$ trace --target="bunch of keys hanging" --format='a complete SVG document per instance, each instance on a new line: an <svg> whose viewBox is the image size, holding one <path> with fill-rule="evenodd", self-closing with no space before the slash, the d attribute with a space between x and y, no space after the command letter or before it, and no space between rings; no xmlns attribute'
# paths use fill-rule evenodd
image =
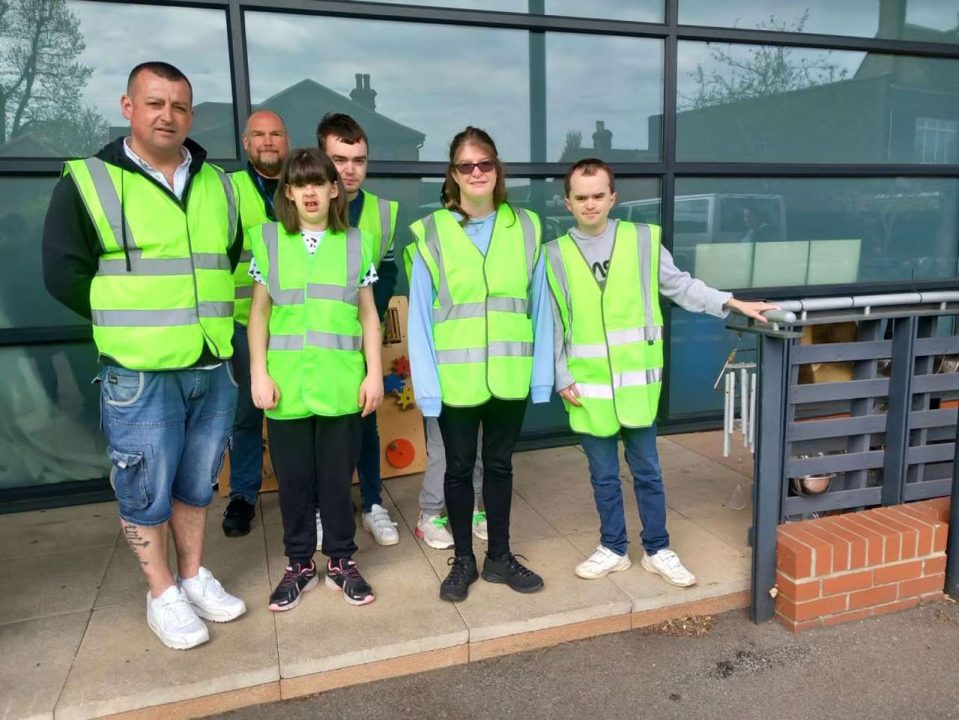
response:
<svg viewBox="0 0 959 720"><path fill-rule="evenodd" d="M729 354L713 386L716 391L722 383L724 391L723 457L729 457L734 432L738 429L742 436L743 446L749 449L751 453L755 453L755 429L757 380L755 371L757 363L745 361L736 362L736 356L740 349L737 345ZM737 421L737 396L739 400L739 412Z"/></svg>

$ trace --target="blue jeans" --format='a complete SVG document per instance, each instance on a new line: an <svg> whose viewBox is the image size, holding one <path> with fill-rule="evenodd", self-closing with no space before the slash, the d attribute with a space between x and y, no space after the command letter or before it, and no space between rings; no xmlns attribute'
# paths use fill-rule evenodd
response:
<svg viewBox="0 0 959 720"><path fill-rule="evenodd" d="M624 442L626 459L632 474L640 518L643 524L642 541L645 551L652 554L669 546L669 537L666 528L666 508L664 491L656 444L656 427L645 428L622 428L620 434ZM621 481L619 475L618 436L604 437L580 435L580 439L588 460L595 501L601 524L601 545L620 555L626 555L628 543L625 521Z"/></svg>
<svg viewBox="0 0 959 720"><path fill-rule="evenodd" d="M382 489L380 439L375 412L362 419L362 432L359 459L357 465L357 471L362 502L363 512L368 514L374 504L382 505Z"/></svg>
<svg viewBox="0 0 959 720"><path fill-rule="evenodd" d="M230 498L242 497L249 504L255 504L262 482L263 450L263 411L255 407L252 400L250 374L250 360L246 326L234 323L232 370L238 385L238 393L236 410L233 422L233 437L230 449Z"/></svg>
<svg viewBox="0 0 959 720"><path fill-rule="evenodd" d="M171 518L173 500L197 507L207 507L212 499L212 484L222 465L233 421L238 389L228 361L213 369L152 372L141 372L113 366L103 366L99 373L102 427L106 438L108 454L112 464L111 479L119 505L119 515L126 522L140 526L159 526Z"/></svg>

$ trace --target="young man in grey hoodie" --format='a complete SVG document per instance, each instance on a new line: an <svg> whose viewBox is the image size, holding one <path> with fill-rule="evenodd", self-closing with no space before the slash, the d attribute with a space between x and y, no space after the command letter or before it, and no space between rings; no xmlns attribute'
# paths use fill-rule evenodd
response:
<svg viewBox="0 0 959 720"><path fill-rule="evenodd" d="M662 294L689 312L704 312L722 319L732 310L765 323L761 313L776 307L763 302L745 302L710 287L677 268L669 252L660 243L660 227L608 219L616 200L614 175L607 164L599 159L583 159L571 167L565 178L566 206L576 220L576 228L546 246L548 276L554 311L555 387L567 408L572 429L578 433L588 460L595 502L601 521L600 546L574 570L579 577L593 580L630 567L619 467L618 441L622 436L642 522L643 568L678 587L694 585L696 579L669 547L664 490L656 447L655 419L663 377L663 324L658 295Z"/></svg>

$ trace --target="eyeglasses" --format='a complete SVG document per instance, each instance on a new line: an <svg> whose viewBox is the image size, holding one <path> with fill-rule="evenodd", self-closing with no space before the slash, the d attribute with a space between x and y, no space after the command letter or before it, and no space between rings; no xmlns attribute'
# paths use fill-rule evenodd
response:
<svg viewBox="0 0 959 720"><path fill-rule="evenodd" d="M474 169L478 168L482 174L491 172L495 166L494 162L490 160L485 160L478 162L468 162L458 163L454 166L458 172L463 175L472 175Z"/></svg>

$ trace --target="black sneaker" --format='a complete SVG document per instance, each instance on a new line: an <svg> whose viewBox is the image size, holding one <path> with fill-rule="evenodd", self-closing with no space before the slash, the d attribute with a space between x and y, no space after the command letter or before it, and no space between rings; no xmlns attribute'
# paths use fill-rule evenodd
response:
<svg viewBox="0 0 959 720"><path fill-rule="evenodd" d="M365 605L373 602L375 598L372 588L361 576L354 561L342 558L335 561L331 558L327 563L326 578L325 582L328 587L342 592L345 600L352 605Z"/></svg>
<svg viewBox="0 0 959 720"><path fill-rule="evenodd" d="M230 501L224 513L224 519L222 525L224 533L228 537L237 537L247 535L251 529L251 523L255 515L255 505L248 503L243 497L233 497Z"/></svg>
<svg viewBox="0 0 959 720"><path fill-rule="evenodd" d="M499 559L485 558L482 575L483 579L489 582L506 584L515 591L523 593L532 593L542 589L544 584L541 577L521 564L515 555L509 554Z"/></svg>
<svg viewBox="0 0 959 720"><path fill-rule="evenodd" d="M284 575L271 595L268 608L272 611L284 611L292 609L299 603L301 594L314 588L318 585L318 580L315 562L311 560L309 564L294 563L286 568Z"/></svg>
<svg viewBox="0 0 959 720"><path fill-rule="evenodd" d="M468 597L469 585L478 580L478 575L475 557L471 555L455 555L447 561L451 568L449 574L441 584L439 597L444 600L455 602L463 601Z"/></svg>

